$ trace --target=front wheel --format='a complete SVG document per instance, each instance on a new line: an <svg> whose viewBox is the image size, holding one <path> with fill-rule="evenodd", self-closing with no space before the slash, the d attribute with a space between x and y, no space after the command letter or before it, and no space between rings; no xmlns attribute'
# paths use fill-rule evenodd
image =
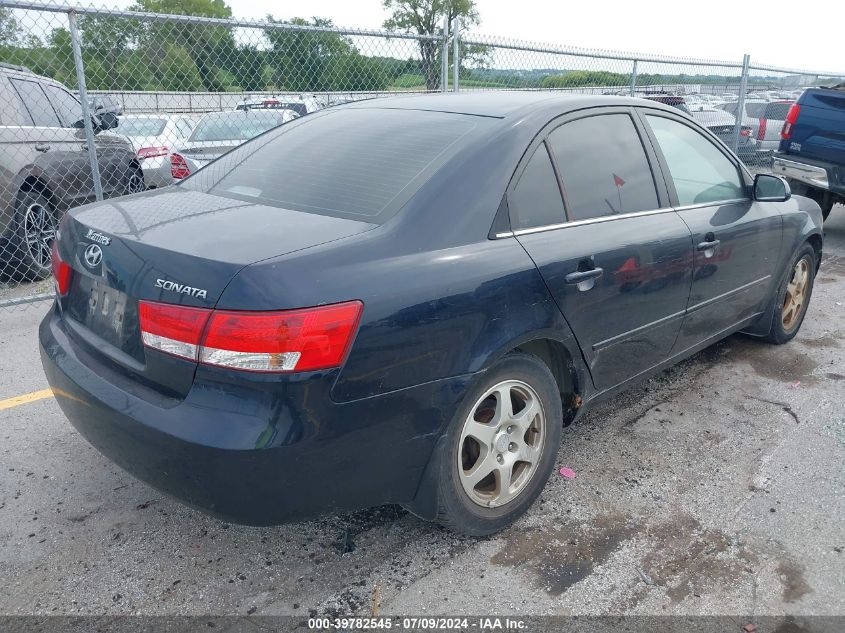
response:
<svg viewBox="0 0 845 633"><path fill-rule="evenodd" d="M777 291L775 302L775 308L771 328L765 340L777 344L782 344L791 340L798 332L805 317L812 292L816 270L816 253L811 245L805 243L798 251L791 261L785 277Z"/></svg>
<svg viewBox="0 0 845 633"><path fill-rule="evenodd" d="M560 441L562 422L561 398L554 378L546 365L536 357L525 354L510 354L494 364L470 390L451 424L447 439L439 448L439 510L437 520L452 530L474 536L488 535L507 527L527 510L541 492L551 472Z"/></svg>

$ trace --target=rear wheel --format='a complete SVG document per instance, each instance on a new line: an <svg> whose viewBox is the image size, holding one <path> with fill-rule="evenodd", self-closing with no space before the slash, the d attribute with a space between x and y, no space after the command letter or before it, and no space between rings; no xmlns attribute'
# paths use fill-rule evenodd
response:
<svg viewBox="0 0 845 633"><path fill-rule="evenodd" d="M16 217L17 264L12 272L15 277L26 280L44 279L51 273L51 246L56 234L57 223L54 212L48 200L43 194L36 191L30 191L21 194L18 201Z"/></svg>
<svg viewBox="0 0 845 633"><path fill-rule="evenodd" d="M506 527L524 513L540 493L550 474L560 441L562 422L561 398L555 381L547 366L536 357L525 354L511 354L494 364L468 394L452 422L447 440L440 447L439 504L438 521L453 530L475 536L491 534Z"/></svg>
<svg viewBox="0 0 845 633"><path fill-rule="evenodd" d="M783 344L794 338L803 323L812 292L815 274L816 252L810 244L804 244L793 258L787 271L785 278L778 289L775 304L775 311L773 316L771 328L765 339L776 344Z"/></svg>

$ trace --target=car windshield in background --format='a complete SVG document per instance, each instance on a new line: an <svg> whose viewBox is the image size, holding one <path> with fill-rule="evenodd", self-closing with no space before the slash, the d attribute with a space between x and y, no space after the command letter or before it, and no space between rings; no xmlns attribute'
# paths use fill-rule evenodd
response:
<svg viewBox="0 0 845 633"><path fill-rule="evenodd" d="M247 140L285 122L281 111L235 111L208 115L199 121L188 142Z"/></svg>
<svg viewBox="0 0 845 633"><path fill-rule="evenodd" d="M166 120L157 118L120 118L117 130L121 134L131 137L140 137L157 136L162 133L166 124Z"/></svg>
<svg viewBox="0 0 845 633"><path fill-rule="evenodd" d="M461 138L484 122L474 117L436 112L382 109L343 109L312 115L269 136L251 152L236 151L212 164L184 182L184 186L222 196L318 214L364 220L378 224L391 216L408 200L430 174L447 160L460 145Z"/></svg>

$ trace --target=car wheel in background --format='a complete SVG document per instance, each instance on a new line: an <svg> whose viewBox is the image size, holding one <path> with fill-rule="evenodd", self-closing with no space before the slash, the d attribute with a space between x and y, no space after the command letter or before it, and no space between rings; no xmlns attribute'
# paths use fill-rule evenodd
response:
<svg viewBox="0 0 845 633"><path fill-rule="evenodd" d="M777 291L771 328L765 340L777 344L782 344L791 340L797 334L806 315L807 308L811 297L816 269L816 253L811 245L805 243L798 251L789 264L786 274Z"/></svg>
<svg viewBox="0 0 845 633"><path fill-rule="evenodd" d="M557 384L547 366L536 357L525 354L510 354L492 365L470 390L450 426L446 440L438 447L439 481L438 499L439 503L438 521L452 530L474 536L482 536L502 530L523 514L539 495L551 472L560 441L562 425L562 406Z"/></svg>
<svg viewBox="0 0 845 633"><path fill-rule="evenodd" d="M16 234L17 246L16 261L12 266L12 273L14 277L25 280L45 279L51 272L51 247L56 233L57 223L54 212L47 198L36 190L19 194L16 216Z"/></svg>
<svg viewBox="0 0 845 633"><path fill-rule="evenodd" d="M141 192L147 189L143 173L141 169L132 167L127 180L126 189L126 194L132 194Z"/></svg>

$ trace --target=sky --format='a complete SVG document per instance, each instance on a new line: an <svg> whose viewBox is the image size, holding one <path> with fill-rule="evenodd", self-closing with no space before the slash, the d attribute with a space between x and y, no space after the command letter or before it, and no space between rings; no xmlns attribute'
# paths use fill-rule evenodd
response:
<svg viewBox="0 0 845 633"><path fill-rule="evenodd" d="M672 0L475 0L482 20L476 32L550 44L687 57L742 61L743 53L750 53L753 62L790 68L840 72L845 70L845 49L842 36L820 25L845 25L845 0L818 0L808 5L813 7L813 20L799 10L803 5L792 0ZM379 29L387 15L380 0L306 0L302 2L280 2L276 0L226 0L237 19L262 19L268 12L279 18L319 16L329 18L338 26Z"/></svg>

